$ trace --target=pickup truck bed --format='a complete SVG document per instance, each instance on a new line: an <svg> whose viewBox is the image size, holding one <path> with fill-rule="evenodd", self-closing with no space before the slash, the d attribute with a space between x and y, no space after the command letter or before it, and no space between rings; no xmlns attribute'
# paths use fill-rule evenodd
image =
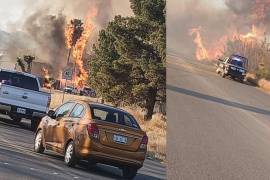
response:
<svg viewBox="0 0 270 180"><path fill-rule="evenodd" d="M34 129L38 124L41 118L45 116L48 110L51 98L51 96L49 93L40 91L40 85L37 77L31 74L14 71L4 70L0 69L0 113L7 114L18 123L22 118L26 118L31 120L31 127Z"/></svg>

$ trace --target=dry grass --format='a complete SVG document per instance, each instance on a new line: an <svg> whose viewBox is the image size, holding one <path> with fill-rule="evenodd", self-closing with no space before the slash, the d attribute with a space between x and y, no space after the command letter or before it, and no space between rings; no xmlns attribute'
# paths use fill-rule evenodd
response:
<svg viewBox="0 0 270 180"><path fill-rule="evenodd" d="M50 106L51 109L53 109L57 107L62 104L63 94L63 92L61 91L55 91L55 90L51 92L52 94L52 98ZM70 94L65 94L64 98L64 102L71 100L87 100L95 102L98 102L98 99L94 98L87 97L83 96L74 95Z"/></svg>
<svg viewBox="0 0 270 180"><path fill-rule="evenodd" d="M265 79L260 79L258 82L258 86L264 90L268 92L270 92L270 81L269 81Z"/></svg>
<svg viewBox="0 0 270 180"><path fill-rule="evenodd" d="M248 74L247 75L247 81L253 84L254 84L263 90L269 93L270 93L270 81L263 78L262 79L258 79L255 74L250 73Z"/></svg>
<svg viewBox="0 0 270 180"><path fill-rule="evenodd" d="M148 148L148 155L153 158L160 160L165 161L166 157L166 134L167 124L166 117L160 114L157 114L153 115L152 119L148 121L144 121L143 118L143 114L141 113L141 109L137 108L125 108L127 107L121 109L124 109L133 115L137 120L141 127L147 134L149 139ZM63 95L61 91L52 91L52 99L50 107L52 110L62 104L62 99ZM99 100L95 98L89 98L89 97L73 95L69 94L65 94L65 97L64 102L70 100L89 100L94 102L98 102Z"/></svg>

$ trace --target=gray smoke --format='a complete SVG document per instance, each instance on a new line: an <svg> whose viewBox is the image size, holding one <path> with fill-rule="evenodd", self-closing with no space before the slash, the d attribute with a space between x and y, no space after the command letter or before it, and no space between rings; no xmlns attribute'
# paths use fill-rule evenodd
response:
<svg viewBox="0 0 270 180"><path fill-rule="evenodd" d="M84 21L88 13L93 9L97 9L97 15L93 20L94 30L89 40L89 48L96 41L99 30L105 27L110 20L118 13L115 9L131 14L127 9L129 9L129 0L125 0L124 6L119 5L119 0L45 0L24 0L27 7L24 11L24 17L22 17L20 24L23 24L22 27L17 27L18 28L22 29L24 36L20 38L13 38L8 45L8 53L11 59L15 62L17 55L30 54L34 54L38 61L45 62L51 64L54 69L53 73L55 77L59 77L59 70L63 68L66 64L68 52L65 43L64 31L67 23L72 19L76 18ZM16 29L16 24L11 28ZM19 48L16 42L20 42Z"/></svg>
<svg viewBox="0 0 270 180"><path fill-rule="evenodd" d="M41 61L50 63L54 68L54 74L56 77L59 72L59 68L63 68L66 61L67 51L65 44L65 38L64 34L65 30L66 18L61 12L57 15L48 15L48 10L40 10L28 17L25 22L24 27L25 30L33 40L36 44L36 50L35 54L37 57L37 61Z"/></svg>
<svg viewBox="0 0 270 180"><path fill-rule="evenodd" d="M204 0L170 0L167 4L167 38L168 50L179 54L183 54L192 58L194 58L195 46L193 42L193 38L188 35L189 29L200 26L203 40L209 44L213 44L217 42L220 37L225 34L229 35L231 33L229 29L233 28L240 33L245 33L250 31L252 24L259 26L263 24L269 29L270 17L270 4L268 0L256 0L258 1L250 0L218 0L214 1ZM267 16L261 16L255 13L264 10Z"/></svg>

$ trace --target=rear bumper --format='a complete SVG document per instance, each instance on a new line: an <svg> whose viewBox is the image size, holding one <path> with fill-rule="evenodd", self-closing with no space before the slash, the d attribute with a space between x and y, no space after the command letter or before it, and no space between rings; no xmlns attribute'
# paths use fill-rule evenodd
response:
<svg viewBox="0 0 270 180"><path fill-rule="evenodd" d="M44 112L32 109L16 106L3 103L0 103L0 113L3 113L11 116L15 116L23 118L29 118L27 119L37 118L41 119L42 118L45 116L46 116L46 112ZM26 109L26 113L24 114L17 113L17 108L21 108Z"/></svg>
<svg viewBox="0 0 270 180"><path fill-rule="evenodd" d="M138 169L142 167L145 159L146 152L140 151L133 152L129 151L126 151L106 146L103 145L98 142L93 142L93 140L90 144L90 148L85 147L79 152L79 156L80 156L85 159L89 159L102 163L119 167L128 166L132 166L137 168Z"/></svg>

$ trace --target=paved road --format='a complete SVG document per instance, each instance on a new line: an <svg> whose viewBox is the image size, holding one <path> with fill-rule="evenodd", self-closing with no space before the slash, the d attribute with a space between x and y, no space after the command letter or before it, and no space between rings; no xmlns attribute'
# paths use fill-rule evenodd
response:
<svg viewBox="0 0 270 180"><path fill-rule="evenodd" d="M121 172L119 169L103 165L98 165L90 169L89 169L84 161L74 168L69 168L63 164L63 157L48 151L43 155L37 154L33 152L33 145L34 133L28 130L30 125L25 122L20 126L12 124L11 121L1 116L0 119L0 180L14 180L18 179L23 180L34 180L38 179L42 180L57 179L93 179L91 180L121 179ZM143 168L138 173L135 179L157 180L165 178L166 171L164 166L157 162L146 160Z"/></svg>
<svg viewBox="0 0 270 180"><path fill-rule="evenodd" d="M209 66L185 59L173 56L168 56L167 73L167 93L168 103L167 110L169 120L167 137L168 141L168 148L167 155L169 164L167 172L169 179L200 180L232 180L242 179L259 180L270 179L270 95L263 92L255 87L219 77L217 74L213 73L213 68Z"/></svg>

